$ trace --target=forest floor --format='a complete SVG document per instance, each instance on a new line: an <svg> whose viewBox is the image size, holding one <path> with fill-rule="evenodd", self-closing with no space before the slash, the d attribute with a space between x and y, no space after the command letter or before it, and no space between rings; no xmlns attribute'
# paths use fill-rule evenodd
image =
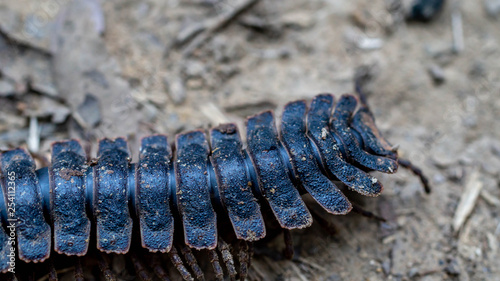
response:
<svg viewBox="0 0 500 281"><path fill-rule="evenodd" d="M298 99L310 99L318 93L329 92L337 95L353 92L353 80L361 71L373 77L364 85L379 128L391 143L398 144L400 154L422 168L434 188L430 195L425 194L418 179L402 168L396 175L375 174L384 184L384 193L376 198L354 198L366 209L385 217L389 222L382 223L354 214L343 216L324 216L338 231L333 236L316 223L306 230L292 231L297 252L293 260L273 260L267 255L257 255L252 265L252 279L268 280L500 280L500 14L487 13L484 3L493 1L448 1L442 13L429 23L405 22L399 10L388 11L388 1L338 1L305 0L283 1L174 0L118 1L19 0L0 2L0 149L25 145L33 152L48 155L51 141L76 137L93 142L103 137L127 136L135 160L141 137L153 133L169 134L170 140L177 133L197 128L206 129L228 121L244 126L245 117L275 107L278 114L286 102ZM284 247L280 236L270 245L278 252ZM241 7L241 14L230 16L244 2L252 7ZM30 133L29 126L39 129L37 134ZM459 33L452 34L453 25Z"/></svg>

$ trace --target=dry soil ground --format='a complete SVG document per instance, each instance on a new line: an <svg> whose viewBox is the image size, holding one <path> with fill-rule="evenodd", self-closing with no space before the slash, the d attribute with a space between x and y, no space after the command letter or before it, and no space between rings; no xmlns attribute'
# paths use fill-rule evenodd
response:
<svg viewBox="0 0 500 281"><path fill-rule="evenodd" d="M272 261L270 257L258 255L252 267L252 278L267 280L500 280L500 21L500 17L488 16L482 1L448 1L443 13L430 23L407 23L400 20L400 11L387 9L390 1L261 1L232 20L223 28L208 32L212 22L239 6L239 2L225 0L161 1L70 1L60 0L28 1L4 1L0 2L0 148L28 144L30 123L40 129L40 144L32 133L30 150L46 155L51 141L71 137L84 138L93 141L103 136L128 136L132 150L136 155L140 136L153 133L175 133L196 128L207 128L229 120L243 125L244 117L264 109L279 108L287 101L311 97L322 92L340 94L352 91L356 71L366 70L374 77L366 86L378 126L391 143L400 145L400 153L421 167L431 180L433 193L424 195L418 179L403 169L395 175L378 175L385 185L384 194L377 198L358 198L360 204L390 220L384 224L353 214L341 217L325 216L338 231L332 236L318 225L293 233L297 252L293 261ZM458 230L452 226L461 197L471 198L466 189L481 189L469 215ZM455 5L462 16L464 49L453 50L452 15ZM273 246L278 252L283 247L279 236Z"/></svg>

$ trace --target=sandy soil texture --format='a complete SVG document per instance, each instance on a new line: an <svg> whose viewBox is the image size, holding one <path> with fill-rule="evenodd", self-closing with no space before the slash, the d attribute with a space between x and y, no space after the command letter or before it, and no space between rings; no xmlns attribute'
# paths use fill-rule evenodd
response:
<svg viewBox="0 0 500 281"><path fill-rule="evenodd" d="M48 155L51 141L67 138L79 138L93 143L101 137L127 136L135 160L141 136L162 132L172 137L177 133L197 128L206 129L228 120L243 126L245 117L266 109L277 108L278 115L285 102L298 99L310 99L318 93L329 92L337 95L353 92L354 78L361 74L371 77L364 85L379 128L391 143L399 145L400 154L422 168L431 180L433 192L425 195L418 179L404 169L393 175L376 174L384 185L384 193L376 198L355 198L357 203L389 220L384 224L355 214L323 217L338 231L332 235L316 223L308 229L292 232L297 252L293 260L273 260L273 255L258 254L252 264L251 280L500 280L500 13L495 8L495 1L448 1L442 13L429 23L405 22L396 1L346 1L298 0L288 1L176 0L116 1L19 0L0 2L0 149L23 145L43 156ZM279 236L268 246L278 254L284 246ZM38 129L38 134L30 132L29 126Z"/></svg>

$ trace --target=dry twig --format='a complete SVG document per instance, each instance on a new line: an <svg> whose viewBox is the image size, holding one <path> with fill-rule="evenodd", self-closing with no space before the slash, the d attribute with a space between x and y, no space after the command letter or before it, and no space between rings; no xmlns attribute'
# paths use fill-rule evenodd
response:
<svg viewBox="0 0 500 281"><path fill-rule="evenodd" d="M460 230L466 219L472 211L482 188L483 184L479 177L480 176L479 172L476 168L470 175L460 199L460 200L453 219L453 228L456 233Z"/></svg>
<svg viewBox="0 0 500 281"><path fill-rule="evenodd" d="M190 56L193 52L201 46L214 34L218 31L224 28L232 21L249 9L255 5L259 0L244 0L236 6L230 11L221 15L213 20L205 22L204 27L200 28L204 30L194 38L189 45L185 48L183 52L183 56L186 57Z"/></svg>

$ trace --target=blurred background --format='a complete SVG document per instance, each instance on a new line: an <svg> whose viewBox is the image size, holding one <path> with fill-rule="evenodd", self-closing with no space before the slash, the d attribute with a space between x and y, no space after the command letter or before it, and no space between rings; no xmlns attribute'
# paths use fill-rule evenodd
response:
<svg viewBox="0 0 500 281"><path fill-rule="evenodd" d="M353 214L341 217L324 216L338 231L332 235L315 223L310 229L294 232L296 255L292 261L273 260L273 255L257 255L252 267L252 278L265 280L500 280L500 274L500 27L500 0L464 1L424 1L378 0L374 1L306 0L281 1L257 0L158 0L140 1L0 0L0 149L24 146L42 159L48 159L51 141L69 138L79 138L94 152L99 138L126 136L135 159L141 136L156 133L167 134L171 140L176 133L197 128L206 128L230 121L243 126L245 117L266 109L277 109L278 115L284 103L297 99L309 99L319 93L328 92L338 95L353 91L355 78L362 82L379 127L387 139L400 146L400 154L422 167L434 186L432 195L424 195L417 178L402 169L397 175L377 175L386 187L380 198L359 199L364 208L386 217L388 223L381 223ZM281 251L283 239L278 237L273 249Z"/></svg>

